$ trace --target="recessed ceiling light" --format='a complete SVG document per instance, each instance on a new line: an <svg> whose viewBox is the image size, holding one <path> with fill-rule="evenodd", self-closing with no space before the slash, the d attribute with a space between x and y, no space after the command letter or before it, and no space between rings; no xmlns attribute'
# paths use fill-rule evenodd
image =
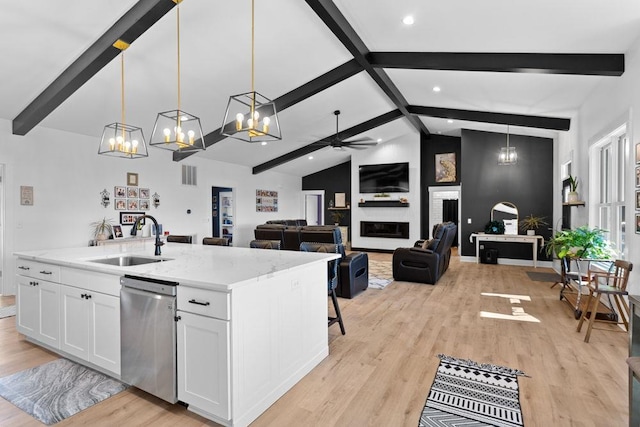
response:
<svg viewBox="0 0 640 427"><path fill-rule="evenodd" d="M309 156L308 159L311 160L315 157L312 156Z"/></svg>
<svg viewBox="0 0 640 427"><path fill-rule="evenodd" d="M409 15L406 15L402 20L402 22L406 25L412 25L414 24L414 20L413 16Z"/></svg>
<svg viewBox="0 0 640 427"><path fill-rule="evenodd" d="M447 122L449 123L453 123L453 120L452 119L448 119Z"/></svg>
<svg viewBox="0 0 640 427"><path fill-rule="evenodd" d="M382 142L382 138L378 138L377 141L378 143Z"/></svg>
<svg viewBox="0 0 640 427"><path fill-rule="evenodd" d="M438 86L434 86L433 89L434 92L440 92L441 90L442 89Z"/></svg>
<svg viewBox="0 0 640 427"><path fill-rule="evenodd" d="M267 144L267 142L266 141L262 141L261 144L262 146L266 146Z"/></svg>

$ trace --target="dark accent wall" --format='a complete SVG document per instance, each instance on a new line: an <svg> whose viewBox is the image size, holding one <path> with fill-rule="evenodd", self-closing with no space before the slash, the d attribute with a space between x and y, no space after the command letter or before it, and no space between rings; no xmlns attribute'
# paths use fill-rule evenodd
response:
<svg viewBox="0 0 640 427"><path fill-rule="evenodd" d="M490 211L495 203L507 201L517 205L520 218L529 215L544 216L550 225L538 231L546 240L550 238L553 218L553 139L510 134L510 146L516 147L518 155L518 164L508 166L501 166L497 164L499 149L506 145L506 134L462 129L461 148L464 156L461 160L462 216L460 220L462 229L461 242L461 256L475 256L475 244L469 241L470 233L484 230L485 225L490 219ZM523 244L501 244L487 243L486 248L498 248L500 258L532 259L531 245ZM537 259L548 260L544 249ZM472 224L466 223L470 217Z"/></svg>
<svg viewBox="0 0 640 427"><path fill-rule="evenodd" d="M325 190L324 212L325 224L331 224L329 205L329 201L334 201L334 197L335 193L346 193L346 202L353 206L351 198L351 160L341 164L304 177L302 179L302 190ZM351 234L351 210L340 211L345 214L339 225L348 226Z"/></svg>
<svg viewBox="0 0 640 427"><path fill-rule="evenodd" d="M429 227L429 197L428 188L431 186L453 186L460 185L461 169L461 138L457 137L431 134L429 137L421 133L420 149L421 163L421 172L420 181L421 191L420 195L421 205L421 220L420 224L422 237L427 239L431 234ZM456 154L456 182L438 183L435 180L435 154L450 153L453 152Z"/></svg>

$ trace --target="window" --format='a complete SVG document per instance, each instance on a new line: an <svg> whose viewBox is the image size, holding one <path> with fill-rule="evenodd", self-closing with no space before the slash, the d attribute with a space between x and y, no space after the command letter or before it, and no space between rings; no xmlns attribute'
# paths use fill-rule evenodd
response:
<svg viewBox="0 0 640 427"><path fill-rule="evenodd" d="M628 145L625 125L617 129L594 145L591 152L593 172L590 177L590 187L596 190L596 194L592 193L592 200L596 201L591 212L595 217L593 223L599 227L608 231L608 237L613 243L622 258L626 258L625 231L626 212L625 207L625 179L627 167Z"/></svg>

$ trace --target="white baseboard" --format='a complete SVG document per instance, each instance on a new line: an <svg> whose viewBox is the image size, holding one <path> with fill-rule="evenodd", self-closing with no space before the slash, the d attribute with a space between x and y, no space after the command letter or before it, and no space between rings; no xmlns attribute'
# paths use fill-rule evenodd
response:
<svg viewBox="0 0 640 427"><path fill-rule="evenodd" d="M506 258L498 258L498 264L507 265L522 266L533 267L533 260L512 259ZM538 261L537 264L538 267L550 268L554 267L552 261ZM460 256L459 258L461 262L469 262L476 263L476 256Z"/></svg>

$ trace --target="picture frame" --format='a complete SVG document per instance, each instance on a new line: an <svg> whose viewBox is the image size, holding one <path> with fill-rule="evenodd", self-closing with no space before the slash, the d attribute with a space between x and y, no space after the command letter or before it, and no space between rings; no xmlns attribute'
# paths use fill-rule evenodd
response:
<svg viewBox="0 0 640 427"><path fill-rule="evenodd" d="M636 190L635 195L636 193L636 199L635 208L636 210L640 210L640 190Z"/></svg>
<svg viewBox="0 0 640 427"><path fill-rule="evenodd" d="M453 153L445 153L435 154L435 183L443 183L456 182L457 178L456 173L456 156L455 152Z"/></svg>
<svg viewBox="0 0 640 427"><path fill-rule="evenodd" d="M32 206L34 203L34 191L33 186L20 186L20 204L26 206Z"/></svg>
<svg viewBox="0 0 640 427"><path fill-rule="evenodd" d="M140 199L139 201L138 208L139 210L146 211L150 210L150 203L148 199Z"/></svg>
<svg viewBox="0 0 640 427"><path fill-rule="evenodd" d="M138 173L127 173L127 186L138 186Z"/></svg>
<svg viewBox="0 0 640 427"><path fill-rule="evenodd" d="M140 188L139 191L139 198L142 199L149 199L150 197L150 189L148 188Z"/></svg>
<svg viewBox="0 0 640 427"><path fill-rule="evenodd" d="M133 199L133 198L137 199L139 196L139 192L137 187L127 187L127 196L125 196L129 199Z"/></svg>
<svg viewBox="0 0 640 427"><path fill-rule="evenodd" d="M125 225L133 225L138 218L139 217L144 215L144 212L130 212L126 211L128 212L120 212L120 224ZM140 225L144 225L147 218L143 218L140 223Z"/></svg>
<svg viewBox="0 0 640 427"><path fill-rule="evenodd" d="M124 238L124 234L122 229L122 225L120 224L115 224L112 226L113 232L113 238L116 239L120 239Z"/></svg>
<svg viewBox="0 0 640 427"><path fill-rule="evenodd" d="M636 234L640 234L640 214L638 213L636 213L635 216L635 224L636 224L635 228L635 232Z"/></svg>
<svg viewBox="0 0 640 427"><path fill-rule="evenodd" d="M115 210L127 210L127 203L126 199L114 199L114 206Z"/></svg>
<svg viewBox="0 0 640 427"><path fill-rule="evenodd" d="M640 166L636 166L635 173L635 185L637 188L640 187Z"/></svg>
<svg viewBox="0 0 640 427"><path fill-rule="evenodd" d="M127 210L138 210L139 208L139 203L138 199L127 199Z"/></svg>
<svg viewBox="0 0 640 427"><path fill-rule="evenodd" d="M640 143L637 143L636 146L635 156L636 164L640 164Z"/></svg>
<svg viewBox="0 0 640 427"><path fill-rule="evenodd" d="M334 207L339 208L345 208L346 206L346 193L335 193L334 197L335 201L334 203Z"/></svg>
<svg viewBox="0 0 640 427"><path fill-rule="evenodd" d="M127 194L127 188L124 186L115 186L114 189L114 198L126 198Z"/></svg>

